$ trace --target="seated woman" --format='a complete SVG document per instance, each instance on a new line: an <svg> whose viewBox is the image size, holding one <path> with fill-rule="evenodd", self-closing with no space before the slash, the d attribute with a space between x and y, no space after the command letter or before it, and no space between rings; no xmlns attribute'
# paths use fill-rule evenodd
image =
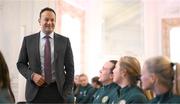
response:
<svg viewBox="0 0 180 104"><path fill-rule="evenodd" d="M172 93L173 85L174 75L174 67L173 69L174 64L170 62L170 61L167 57L157 56L159 57L154 57L149 59L145 61L142 72L142 77L141 77L143 89L146 90L151 90L155 93L156 97L150 101L150 104L158 103L159 104L164 104L164 103L168 104L173 103L173 104L177 103L179 104L180 102L180 97L176 96Z"/></svg>
<svg viewBox="0 0 180 104"><path fill-rule="evenodd" d="M14 96L12 92L10 84L10 80L8 68L4 58L1 52L0 53L0 103L14 103L15 101Z"/></svg>
<svg viewBox="0 0 180 104"><path fill-rule="evenodd" d="M117 83L120 87L120 88L117 92L116 98L114 98L114 103L123 104L133 104L137 103L141 104L143 103L147 103L147 99L143 92L137 85L137 84L140 79L140 64L138 60L134 57L128 56L124 56L123 58L122 56L116 65L115 69L113 71L113 82Z"/></svg>

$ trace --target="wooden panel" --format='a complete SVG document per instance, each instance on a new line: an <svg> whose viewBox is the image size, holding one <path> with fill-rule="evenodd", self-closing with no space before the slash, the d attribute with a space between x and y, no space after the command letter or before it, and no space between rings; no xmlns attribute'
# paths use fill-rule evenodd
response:
<svg viewBox="0 0 180 104"><path fill-rule="evenodd" d="M167 19L162 19L162 51L163 55L170 57L170 30L174 27L180 26L180 18L165 18Z"/></svg>

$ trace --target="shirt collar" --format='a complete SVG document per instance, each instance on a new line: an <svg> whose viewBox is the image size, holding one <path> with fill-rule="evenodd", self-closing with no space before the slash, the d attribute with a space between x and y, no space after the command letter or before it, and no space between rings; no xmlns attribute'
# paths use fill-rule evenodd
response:
<svg viewBox="0 0 180 104"><path fill-rule="evenodd" d="M41 31L40 34L40 38L42 39L47 35ZM52 40L54 37L54 32L53 32L49 35Z"/></svg>

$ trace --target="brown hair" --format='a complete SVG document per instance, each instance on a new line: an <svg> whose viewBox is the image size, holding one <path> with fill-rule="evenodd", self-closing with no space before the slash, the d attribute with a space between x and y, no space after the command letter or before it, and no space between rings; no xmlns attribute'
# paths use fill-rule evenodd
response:
<svg viewBox="0 0 180 104"><path fill-rule="evenodd" d="M175 71L178 71L179 68L178 67L174 68L174 67L176 64L170 62L172 61L168 60L170 59L164 56L158 56L156 57L155 57L148 59L145 63L147 67L147 70L151 73L157 74L155 75L159 78L158 83L164 86L168 89L170 90L174 89L174 90L178 95L179 91L178 88L175 87L178 86L177 76L177 72ZM174 85L176 86L173 86L173 82L175 82Z"/></svg>
<svg viewBox="0 0 180 104"><path fill-rule="evenodd" d="M0 86L1 84L0 89L8 89L9 92L13 102L15 102L14 95L13 95L10 83L10 80L8 67L4 58L1 52L0 53Z"/></svg>
<svg viewBox="0 0 180 104"><path fill-rule="evenodd" d="M3 56L1 52L0 53L0 81L2 84L1 88L8 88L8 87L10 84L10 79L9 74L8 67Z"/></svg>
<svg viewBox="0 0 180 104"><path fill-rule="evenodd" d="M130 56L124 56L120 58L119 62L120 68L126 70L127 71L129 80L131 85L137 85L138 80L140 80L140 67L141 69L139 61L134 57Z"/></svg>
<svg viewBox="0 0 180 104"><path fill-rule="evenodd" d="M98 85L102 86L102 84L99 80L99 78L100 77L96 76L92 78L91 82L93 83L93 82L98 84Z"/></svg>

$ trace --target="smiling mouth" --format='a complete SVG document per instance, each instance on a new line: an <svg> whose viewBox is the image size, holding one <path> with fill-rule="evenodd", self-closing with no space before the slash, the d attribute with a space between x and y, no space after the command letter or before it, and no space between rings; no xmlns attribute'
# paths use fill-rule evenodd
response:
<svg viewBox="0 0 180 104"><path fill-rule="evenodd" d="M52 27L46 27L46 29L55 29Z"/></svg>
<svg viewBox="0 0 180 104"><path fill-rule="evenodd" d="M52 26L45 26L48 28L52 28Z"/></svg>

